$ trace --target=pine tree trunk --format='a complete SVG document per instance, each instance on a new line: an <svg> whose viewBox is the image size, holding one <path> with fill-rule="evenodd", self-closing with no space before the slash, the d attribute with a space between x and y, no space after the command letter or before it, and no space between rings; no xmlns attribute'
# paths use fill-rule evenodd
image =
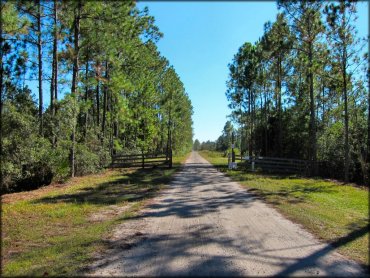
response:
<svg viewBox="0 0 370 278"><path fill-rule="evenodd" d="M348 106L347 85L346 64L345 59L347 58L345 57L343 63L343 68L342 72L343 80L343 86L344 106L344 119L345 131L344 129L345 137L345 159L344 166L345 178L345 182L348 182L349 178L349 125ZM344 57L347 54L345 53L344 53Z"/></svg>
<svg viewBox="0 0 370 278"><path fill-rule="evenodd" d="M342 75L343 87L344 109L344 125L345 147L344 176L345 182L349 182L349 126L348 103L347 80L347 59L348 61L347 52L347 45L346 47L347 42L342 38L342 42L341 43L343 52L342 61ZM345 31L346 25L346 8L343 9L343 14L341 22L341 29Z"/></svg>
<svg viewBox="0 0 370 278"><path fill-rule="evenodd" d="M172 91L171 93L170 106L169 113L168 130L168 149L169 163L169 167L172 168L172 134Z"/></svg>
<svg viewBox="0 0 370 278"><path fill-rule="evenodd" d="M278 156L281 157L282 155L282 103L281 89L282 85L281 78L281 66L282 60L281 62L281 57L279 54L278 59L278 78L277 82L278 90L278 132Z"/></svg>
<svg viewBox="0 0 370 278"><path fill-rule="evenodd" d="M108 106L107 110L109 113L109 128L110 126L109 135L109 149L112 156L113 154L113 109L112 105L113 101L112 97L113 98L112 94L108 94Z"/></svg>
<svg viewBox="0 0 370 278"><path fill-rule="evenodd" d="M167 144L166 159L171 160L172 147L171 134L172 115L172 92L170 92L169 110L168 111L168 123L167 128L168 126L167 135Z"/></svg>
<svg viewBox="0 0 370 278"><path fill-rule="evenodd" d="M54 91L54 76L55 72L54 69L55 65L55 61L53 57L52 64L52 68L51 72L52 76L51 76L50 93L50 107L52 114L52 116L54 116L54 112L53 114L54 108L54 100L55 96Z"/></svg>
<svg viewBox="0 0 370 278"><path fill-rule="evenodd" d="M79 0L78 3L77 7L77 11L75 11L74 28L74 53L73 62L72 83L72 91L71 89L72 94L76 94L76 91L78 75L79 59L78 61L79 53L79 46L80 24L80 15L82 6L81 1L82 0ZM71 176L74 177L75 175L75 136L76 128L74 123L71 137L72 145L70 152L71 153L70 158L71 172Z"/></svg>
<svg viewBox="0 0 370 278"><path fill-rule="evenodd" d="M263 113L264 113L264 109L263 96L263 91L261 90L259 94L260 96L260 109L261 113L260 118L260 122L259 126L264 127L264 119L265 117ZM263 143L261 143L261 155L265 156ZM260 136L260 141L263 142L264 140L264 135L262 132Z"/></svg>
<svg viewBox="0 0 370 278"><path fill-rule="evenodd" d="M265 156L268 156L268 120L267 97L266 86L265 88L266 83L264 83L264 103L265 123L265 132L264 136L265 148Z"/></svg>
<svg viewBox="0 0 370 278"><path fill-rule="evenodd" d="M53 58L55 62L54 67L54 114L56 114L56 110L55 103L57 101L58 97L58 32L57 23L58 19L57 4L57 0L54 0L54 23L55 27L54 34L54 43L53 54Z"/></svg>
<svg viewBox="0 0 370 278"><path fill-rule="evenodd" d="M82 6L81 4L81 0L78 1L77 11L75 11L74 26L74 53L73 62L72 83L72 91L71 89L72 94L76 94L76 89L78 76L79 58L79 45L80 25L80 15Z"/></svg>
<svg viewBox="0 0 370 278"><path fill-rule="evenodd" d="M166 152L166 160L169 160L169 146L170 130L170 126L168 122L167 127L167 137Z"/></svg>
<svg viewBox="0 0 370 278"><path fill-rule="evenodd" d="M102 124L102 140L104 140L106 127L106 119L107 107L107 103L108 99L107 98L108 94L107 89L107 85L104 85L103 88L103 107ZM106 69L105 78L108 79L108 63L106 60Z"/></svg>
<svg viewBox="0 0 370 278"><path fill-rule="evenodd" d="M56 102L57 94L57 84L58 80L57 76L58 72L58 67L57 48L58 40L57 35L58 37L57 24L57 0L54 0L53 13L54 28L53 49L53 54L52 71L51 88L50 92L51 100L50 107L51 105L52 117L53 121L54 121L56 113L55 100ZM52 140L52 144L53 148L55 148L56 142L56 138L54 130L53 131Z"/></svg>
<svg viewBox="0 0 370 278"><path fill-rule="evenodd" d="M251 107L252 111L251 112L251 153L254 154L255 154L255 141L254 143L255 139L254 129L255 123L255 104L254 93L255 92L251 91L251 102L252 100Z"/></svg>
<svg viewBox="0 0 370 278"><path fill-rule="evenodd" d="M325 98L325 85L323 81L322 82L322 121L325 129L326 122L325 119L325 100L324 102Z"/></svg>
<svg viewBox="0 0 370 278"><path fill-rule="evenodd" d="M42 37L41 30L42 32L41 25L41 4L40 0L38 0L37 3L37 28L38 32L37 39L37 44L38 54L37 52L38 58L38 75L39 95L39 110L38 110L40 125L40 135L43 135L43 101L42 80L42 69L43 71L42 64Z"/></svg>
<svg viewBox="0 0 370 278"><path fill-rule="evenodd" d="M310 114L309 131L310 153L310 159L312 163L312 173L313 175L317 175L317 155L316 134L316 130L315 109L315 100L314 96L313 77L312 66L313 68L313 61L312 44L310 41L309 46L309 84L310 106Z"/></svg>
<svg viewBox="0 0 370 278"><path fill-rule="evenodd" d="M249 133L248 152L250 157L251 157L253 152L252 149L252 128L251 111L251 90L249 87L248 92L248 106L249 122L248 127L249 125Z"/></svg>
<svg viewBox="0 0 370 278"><path fill-rule="evenodd" d="M2 142L3 144L3 140L2 133L3 135L2 126L2 118L3 100L2 102L3 96L3 77L4 79L3 72L3 54L4 56L3 49L3 20L2 13L3 5L0 5L0 161L3 161L3 147ZM1 193L3 190L3 174L2 167L0 167L0 186Z"/></svg>
<svg viewBox="0 0 370 278"><path fill-rule="evenodd" d="M99 88L99 79L98 82L96 86L96 112L97 126L100 126L100 105Z"/></svg>
<svg viewBox="0 0 370 278"><path fill-rule="evenodd" d="M368 112L367 129L367 152L366 156L367 170L367 184L370 188L370 173L369 175L370 169L370 89L368 92Z"/></svg>
<svg viewBox="0 0 370 278"><path fill-rule="evenodd" d="M74 177L75 175L75 137L76 125L74 122L73 127L73 128L71 136L71 140L72 144L70 152L70 157L71 177Z"/></svg>
<svg viewBox="0 0 370 278"><path fill-rule="evenodd" d="M88 54L86 59L85 76L86 81L85 92L85 101L87 104L88 100L88 91L89 93L88 84L88 72L89 68L88 59ZM88 126L88 119L89 115L88 110L86 110L84 120L84 140L86 137Z"/></svg>

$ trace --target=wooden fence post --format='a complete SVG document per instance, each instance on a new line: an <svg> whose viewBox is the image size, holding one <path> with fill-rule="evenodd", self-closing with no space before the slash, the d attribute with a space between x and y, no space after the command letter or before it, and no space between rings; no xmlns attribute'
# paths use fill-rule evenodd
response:
<svg viewBox="0 0 370 278"><path fill-rule="evenodd" d="M142 167L144 170L145 164L144 153L142 150Z"/></svg>

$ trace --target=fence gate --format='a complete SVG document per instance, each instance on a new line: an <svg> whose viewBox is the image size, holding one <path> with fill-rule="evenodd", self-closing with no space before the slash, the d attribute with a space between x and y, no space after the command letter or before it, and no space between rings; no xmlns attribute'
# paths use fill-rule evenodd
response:
<svg viewBox="0 0 370 278"><path fill-rule="evenodd" d="M120 154L112 155L112 161L109 167L112 168L122 168L139 167L143 168L148 167L152 167L164 165L168 165L169 168L172 168L172 156L167 154L163 154L145 153L147 154Z"/></svg>
<svg viewBox="0 0 370 278"><path fill-rule="evenodd" d="M261 169L265 171L275 172L296 173L306 175L310 173L310 165L309 161L304 160L292 159L283 158L267 157L247 157L241 158L240 160L251 167L253 164L254 169Z"/></svg>

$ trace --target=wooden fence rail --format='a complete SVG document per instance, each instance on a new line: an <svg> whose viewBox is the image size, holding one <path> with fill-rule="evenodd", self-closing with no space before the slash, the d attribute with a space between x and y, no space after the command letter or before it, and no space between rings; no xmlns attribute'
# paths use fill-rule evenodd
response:
<svg viewBox="0 0 370 278"><path fill-rule="evenodd" d="M112 161L109 168L120 168L139 167L143 168L147 167L151 167L163 165L168 165L171 169L172 165L172 156L164 154L146 153L148 154L117 154L112 156Z"/></svg>
<svg viewBox="0 0 370 278"><path fill-rule="evenodd" d="M242 158L238 158L239 161L254 170L258 169L262 169L263 171L274 172L296 173L306 175L310 173L310 162L306 160L290 159L286 158L264 157L246 157Z"/></svg>

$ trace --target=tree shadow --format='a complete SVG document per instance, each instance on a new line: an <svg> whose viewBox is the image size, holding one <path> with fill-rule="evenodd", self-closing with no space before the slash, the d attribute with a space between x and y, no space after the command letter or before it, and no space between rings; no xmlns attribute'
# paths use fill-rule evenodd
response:
<svg viewBox="0 0 370 278"><path fill-rule="evenodd" d="M285 276L298 274L308 276L317 275L344 276L348 275L348 268L353 270L355 275L362 275L356 264L350 261L343 262L340 258L328 259L326 255L337 248L362 236L368 231L368 223L354 223L349 227L350 231L348 235L333 241L331 245L325 245L306 239L302 242L294 242L278 244L273 247L264 243L274 238L274 232L261 230L261 234L256 236L248 234L248 227L243 227L237 237L230 236L229 232L213 218L219 212L223 212L229 209L242 208L249 209L256 200L254 196L241 188L232 185L229 178L219 173L212 167L198 167L194 164L184 168L182 175L171 182L171 188L163 193L156 202L149 204L141 214L131 217L128 223L143 220L160 218L162 223L169 219L174 219L173 225L182 225L186 229L172 230L171 225L166 230L159 232L144 229L139 233L133 233L129 236L114 238L105 242L109 252L93 263L92 267L82 270L86 273L108 268L118 275L137 276L217 276L230 277L252 275L257 273L254 267L262 269L273 270L269 272L257 272L263 276L271 275L278 276ZM245 262L245 268L233 262L240 261ZM293 190L306 192L305 188L297 187ZM214 250L232 250L229 252L219 252ZM233 226L241 223L226 222Z"/></svg>
<svg viewBox="0 0 370 278"><path fill-rule="evenodd" d="M153 197L158 190L164 185L168 183L172 178L166 173L166 169L158 168L152 169L139 169L131 173L122 173L122 177L116 180L102 183L94 187L87 187L83 188L77 192L67 194L63 194L55 196L48 196L32 201L35 203L60 203L58 202L83 204L87 203L97 205L112 205L127 201L128 202L134 202Z"/></svg>
<svg viewBox="0 0 370 278"><path fill-rule="evenodd" d="M248 192L252 194L257 198L264 201L268 202L272 204L279 204L282 202L297 203L301 203L306 201L312 193L334 193L339 191L333 188L337 187L334 185L326 185L314 184L308 180L305 182L300 182L291 186L284 186L279 189L272 192L271 191L267 192L262 189L254 187L249 187ZM233 180L241 182L246 182L258 179L284 180L288 179L290 180L299 179L303 178L301 176L294 174L275 173L275 174L268 173L262 172L256 172L246 171L241 168L231 171L235 173L233 174L227 171L229 169L225 166L218 168L218 171L225 173L227 176L232 177ZM290 181L290 183L294 183L294 181ZM310 178L311 180L316 178Z"/></svg>
<svg viewBox="0 0 370 278"><path fill-rule="evenodd" d="M320 264L320 259L329 253L340 247L345 245L369 233L370 226L369 222L364 225L363 223L354 222L348 226L354 228L346 235L338 238L330 242L329 244L308 256L298 259L295 263L290 265L278 273L276 276L280 276L284 277L288 276L301 269L314 267ZM365 273L355 275L358 277L370 277L370 265L360 264ZM329 268L330 271L335 271L339 273L341 269L345 269L346 265L332 264Z"/></svg>
<svg viewBox="0 0 370 278"><path fill-rule="evenodd" d="M175 197L172 198L173 190L170 197L166 198L166 192L163 193L165 197L162 202L158 202L147 206L148 210L140 215L132 216L132 219L151 217L162 217L171 215L175 215L182 218L195 218L220 209L236 208L237 206L247 208L255 197L242 189L236 191L235 188L230 188L228 184L232 181L227 177L217 172L213 166L199 165L203 167L198 167L197 164L188 165L183 170L183 174L171 182L171 188L175 190ZM201 193L208 192L213 193L209 196ZM194 196L193 190L200 192Z"/></svg>
<svg viewBox="0 0 370 278"><path fill-rule="evenodd" d="M312 252L307 257L288 257L283 250L290 249L299 254L300 250L313 246L293 242L291 246L284 246L277 248L268 248L262 244L272 234L262 233L257 240L245 233L239 236L244 239L230 237L226 232L211 223L191 225L182 233L145 233L145 231L137 231L123 238L102 239L88 244L101 244L108 250L103 259L91 261L94 267L81 269L81 274L113 265L127 275L144 275L148 273L141 273L143 265L148 265L151 275L160 276L168 275L175 276L244 276L255 273L253 269L242 269L231 262L235 260L242 260L278 268L277 276L293 275L297 272L306 271L307 276L311 274L311 269L323 268L322 261L327 254L365 234L369 228L368 222L354 223L349 227L349 234L334 241L329 245ZM206 217L214 212L237 208L248 208L256 201L256 196L240 188L230 186L231 182L229 178L219 173L215 168L206 166L202 167L194 164L183 168L183 173L170 183L170 192L164 191L159 202L149 204L141 214L131 217L131 221L149 218L164 218L168 216L174 216L182 221L195 221L197 217ZM89 187L75 193L43 198L36 201L45 203L68 202L74 203L115 204L124 201L132 202L151 197L160 189L162 184L168 184L171 179L163 169L142 169L132 173L123 175L118 180L101 184L96 187ZM325 262L325 271L333 276L344 276L346 265L342 266L338 261ZM210 253L203 256L201 250L210 246L217 246L225 250L234 250L224 254ZM282 190L279 194L292 194L296 192L310 193L306 189L299 186L291 188L292 192ZM179 267L174 267L178 259L187 262ZM319 192L325 188L317 188L315 192ZM210 195L202 194L209 191Z"/></svg>
<svg viewBox="0 0 370 278"><path fill-rule="evenodd" d="M164 276L209 276L238 277L252 275L256 275L253 265L258 268L265 265L267 270L273 268L278 271L264 275L263 271L258 273L263 276L287 277L292 275L309 276L326 275L332 277L339 277L351 275L358 277L368 277L365 266L361 265L361 269L357 268L356 263L349 261L344 261L340 258L328 260L326 256L342 246L362 236L368 232L369 226L363 226L352 231L347 235L336 240L330 244L320 248L321 244L311 244L303 245L295 242L292 247L268 249L260 243L267 239L262 235L261 240L249 240L245 242L236 240L219 231L212 225L191 225L186 233L165 233L153 234L137 233L128 237L106 241L106 247L110 250L100 259L92 262L91 266L80 270L84 274L108 267L114 271L119 271L114 275L135 276L153 276L157 277ZM308 256L293 257L283 252L289 250L298 254L307 248L315 248ZM233 252L216 254L209 246L217 246L225 250L234 250ZM232 263L236 260L241 260L247 263L245 269ZM211 250L209 253L201 250Z"/></svg>
<svg viewBox="0 0 370 278"><path fill-rule="evenodd" d="M285 186L280 189L275 191L271 191L267 192L261 189L257 188L249 188L247 191L255 195L255 197L259 199L275 205L280 204L286 202L294 204L298 203L302 203L306 201L312 193L334 193L338 191L338 190L333 189L336 185L324 186L313 185L309 184L310 185L305 184L297 184L291 187Z"/></svg>

